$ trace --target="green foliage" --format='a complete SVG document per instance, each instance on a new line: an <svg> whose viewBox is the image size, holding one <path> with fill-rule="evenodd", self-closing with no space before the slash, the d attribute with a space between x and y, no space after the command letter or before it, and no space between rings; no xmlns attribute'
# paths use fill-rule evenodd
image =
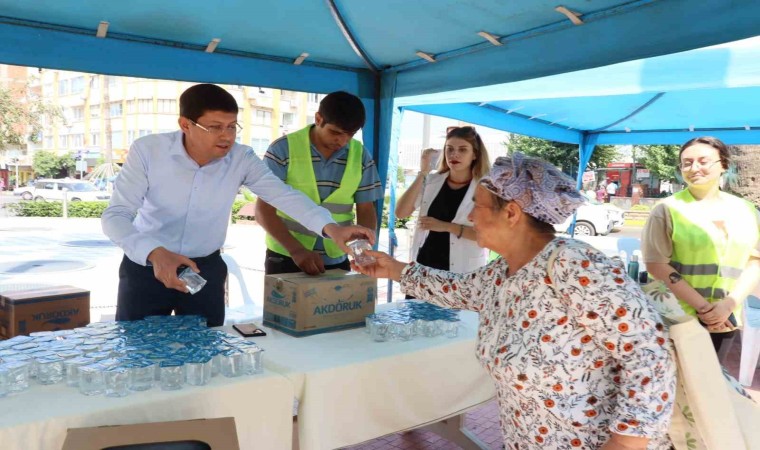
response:
<svg viewBox="0 0 760 450"><path fill-rule="evenodd" d="M62 156L58 156L52 152L44 151L38 151L34 153L33 162L33 168L38 177L43 178L60 178L68 176L75 168L75 162L70 153Z"/></svg>
<svg viewBox="0 0 760 450"><path fill-rule="evenodd" d="M633 150L635 159L644 165L653 174L660 180L670 180L677 179L679 173L677 167L679 163L679 153L680 147L676 145L644 145L642 146L634 146Z"/></svg>
<svg viewBox="0 0 760 450"><path fill-rule="evenodd" d="M579 160L579 145L556 142L523 135L512 134L508 143L505 143L508 153L521 152L527 155L537 157L547 161L558 167L564 172L573 176L577 175ZM610 145L596 146L589 164L590 168L606 167L609 163L614 161L617 157L618 153L615 147Z"/></svg>
<svg viewBox="0 0 760 450"><path fill-rule="evenodd" d="M381 228L389 228L389 211L390 197L386 195L384 201L382 218L381 223ZM404 229L406 228L406 224L409 222L410 218L409 217L405 218L396 218L395 223L395 229L403 228Z"/></svg>
<svg viewBox="0 0 760 450"><path fill-rule="evenodd" d="M232 223L236 223L239 220L244 218L244 216L240 216L238 213L245 204L254 203L248 200L235 200L232 207ZM250 218L246 215L245 218ZM245 190L244 193L245 196Z"/></svg>
<svg viewBox="0 0 760 450"><path fill-rule="evenodd" d="M68 202L68 213L69 217L92 218L101 218L103 211L108 207L109 201L79 201L77 202Z"/></svg>
<svg viewBox="0 0 760 450"><path fill-rule="evenodd" d="M0 150L10 146L25 146L27 141L38 142L42 131L42 118L47 117L52 121L59 120L62 116L60 108L46 103L30 93L28 87L12 90L0 86L0 127Z"/></svg>
<svg viewBox="0 0 760 450"><path fill-rule="evenodd" d="M11 204L7 206L16 216L25 217L62 217L62 202L31 202L23 201L15 204Z"/></svg>
<svg viewBox="0 0 760 450"><path fill-rule="evenodd" d="M63 213L62 202L55 201L49 202L35 202L23 201L18 203L8 205L8 208L16 215L22 217L63 217ZM81 201L77 202L68 202L68 216L80 218L100 218L103 212L108 206L108 201Z"/></svg>
<svg viewBox="0 0 760 450"><path fill-rule="evenodd" d="M255 201L257 197L246 187L242 187L241 192L246 201L251 202Z"/></svg>

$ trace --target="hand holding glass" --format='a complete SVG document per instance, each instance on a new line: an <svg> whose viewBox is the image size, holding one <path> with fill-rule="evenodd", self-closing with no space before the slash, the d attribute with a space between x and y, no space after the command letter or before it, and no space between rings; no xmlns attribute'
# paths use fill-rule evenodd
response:
<svg viewBox="0 0 760 450"><path fill-rule="evenodd" d="M353 254L355 263L360 266L366 266L374 264L377 260L372 256L366 254L365 251L373 249L369 241L362 239L358 239L346 244L351 250Z"/></svg>
<svg viewBox="0 0 760 450"><path fill-rule="evenodd" d="M207 281L199 275L193 271L190 267L186 267L180 274L178 278L185 283L190 294L194 294L200 291L205 285Z"/></svg>

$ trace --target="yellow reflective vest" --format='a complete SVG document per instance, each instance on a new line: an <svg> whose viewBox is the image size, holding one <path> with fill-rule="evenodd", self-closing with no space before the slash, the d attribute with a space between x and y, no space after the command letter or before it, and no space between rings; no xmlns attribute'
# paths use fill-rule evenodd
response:
<svg viewBox="0 0 760 450"><path fill-rule="evenodd" d="M682 275L684 280L709 302L714 303L728 295L744 269L760 236L758 229L757 212L754 205L740 198L721 192L720 197L726 213L723 229L704 217L703 209L688 190L684 190L665 200L670 213L673 227L672 233L673 251L670 264ZM679 300L685 312L695 316L697 311L685 302ZM737 321L741 320L741 302L734 311ZM737 299L738 303L744 299Z"/></svg>
<svg viewBox="0 0 760 450"><path fill-rule="evenodd" d="M347 225L353 223L354 215L355 194L359 187L362 175L362 166L363 146L359 141L352 139L349 144L347 162L343 177L338 188L322 201L319 194L313 167L309 134L311 125L301 130L287 135L289 154L289 159L285 183L305 194L314 202L330 211L335 222L341 225ZM278 210L277 215L282 219L290 233L295 238L308 250L313 250L318 236L290 217ZM345 254L333 240L324 238L324 246L326 254L333 259ZM266 239L267 248L282 255L290 256L286 249L268 233Z"/></svg>

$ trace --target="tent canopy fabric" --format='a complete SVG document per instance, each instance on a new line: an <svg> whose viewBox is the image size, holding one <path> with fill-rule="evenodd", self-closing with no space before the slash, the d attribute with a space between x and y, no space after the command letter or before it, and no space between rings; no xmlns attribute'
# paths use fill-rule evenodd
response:
<svg viewBox="0 0 760 450"><path fill-rule="evenodd" d="M597 135L599 144L658 143L681 143L692 136L708 134L715 135L731 143L757 143L760 139L760 111L756 106L760 98L760 39L753 38L723 46L690 51L524 81L447 92L398 98L397 104L412 110L473 122L504 130L570 143L580 143L584 134Z"/></svg>
<svg viewBox="0 0 760 450"><path fill-rule="evenodd" d="M218 4L197 0L106 2L95 0L0 0L0 31L4 44L0 57L3 63L133 76L269 86L323 93L346 83L346 88L358 92L357 82L346 82L358 73L378 71L399 73L396 92L405 96L521 80L702 47L757 35L760 5L752 0L702 0L698 2L686 0L571 0L561 5L579 14L583 25L575 25L556 9L557 1L539 0L508 2L501 0L390 0L379 2L371 0L257 0L227 0ZM496 47L477 34L483 30L499 38L504 45ZM110 22L106 39L94 37L100 21ZM213 55L202 52L213 38L221 39ZM434 56L435 64L417 57L418 50ZM291 64L302 52L309 55L300 67ZM360 77L359 85L371 84L375 80ZM285 77L282 82L268 72Z"/></svg>
<svg viewBox="0 0 760 450"><path fill-rule="evenodd" d="M760 3L755 0L571 0L561 3L545 0L506 2L502 0L257 0L228 0L214 3L198 0L133 0L126 2L106 2L95 0L0 0L0 63L128 76L273 87L311 92L349 91L362 97L368 109L368 122L363 134L366 146L372 150L384 183L399 114L393 99L520 81L678 52L751 37L760 33ZM503 113L515 98L495 97L486 99L505 101L486 108L461 103L447 108L457 108L484 122L498 122L506 117L517 126L570 142L584 142L583 133L536 120L526 120ZM645 92L626 92L625 104L630 108L648 98ZM621 114L612 112L599 118L592 126L605 126ZM101 21L109 22L105 38L95 37ZM444 112L440 104L426 104L433 114ZM480 32L488 32L499 46L485 39ZM584 108L589 115L598 111L589 103ZM543 109L538 104L525 106L526 111ZM219 42L212 53L208 47L216 38ZM300 55L307 56L300 65L294 63Z"/></svg>

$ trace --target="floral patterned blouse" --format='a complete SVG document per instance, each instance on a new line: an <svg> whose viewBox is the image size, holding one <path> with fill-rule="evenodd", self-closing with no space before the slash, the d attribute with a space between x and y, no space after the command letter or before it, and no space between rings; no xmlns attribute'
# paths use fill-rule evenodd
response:
<svg viewBox="0 0 760 450"><path fill-rule="evenodd" d="M611 432L650 438L648 449L670 449L667 433L675 394L675 363L669 354L670 342L657 313L649 304L637 284L628 278L623 270L601 252L586 243L556 237L534 259L508 277L506 260L500 258L474 272L458 274L432 269L413 263L403 270L401 280L401 291L442 306L477 311L480 315L476 355L495 382L505 445L509 449L597 449L607 441ZM547 269L551 256L555 257L550 274Z"/></svg>

